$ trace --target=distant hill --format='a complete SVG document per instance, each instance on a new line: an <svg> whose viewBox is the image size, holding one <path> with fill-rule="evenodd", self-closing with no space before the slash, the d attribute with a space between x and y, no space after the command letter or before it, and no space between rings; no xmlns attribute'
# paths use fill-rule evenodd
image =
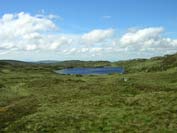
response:
<svg viewBox="0 0 177 133"><path fill-rule="evenodd" d="M105 61L87 61L73 60L65 61L47 60L35 62L28 62L12 60L0 60L0 67L14 66L17 67L31 67L33 66L35 68L39 67L51 69L74 68L72 67L98 67L111 66L118 67L116 66L124 67L126 71L126 72L130 73L137 72L146 72L159 71L163 71L172 68L176 68L177 66L177 52L176 54L168 55L166 55L162 57L154 57L150 59L137 59L122 61L113 62Z"/></svg>
<svg viewBox="0 0 177 133"><path fill-rule="evenodd" d="M38 61L33 63L44 64L52 64L61 62L62 61L52 60L41 60L43 61Z"/></svg>
<svg viewBox="0 0 177 133"><path fill-rule="evenodd" d="M21 61L13 60L0 60L0 67L13 66L27 66L31 64L33 63Z"/></svg>

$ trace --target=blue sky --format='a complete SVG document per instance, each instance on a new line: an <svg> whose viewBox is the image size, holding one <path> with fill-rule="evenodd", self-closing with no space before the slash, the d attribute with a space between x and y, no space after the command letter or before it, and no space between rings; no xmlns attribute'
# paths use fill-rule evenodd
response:
<svg viewBox="0 0 177 133"><path fill-rule="evenodd" d="M0 48L1 59L35 60L43 60L47 59L60 60L78 59L85 60L121 60L133 58L138 58L142 57L145 58L177 52L177 30L177 1L175 0L98 0L43 0L33 1L35 0L26 1L14 0L10 2L8 1L0 0L0 18L2 22L0 23L3 28L1 32L0 37L4 43ZM16 28L18 24L23 30L29 32L18 33L14 34L9 37L2 35L7 33L9 34L14 31L9 31L8 27ZM41 29L35 29L30 31L24 28L33 23L36 25L43 24ZM29 39L29 37L35 34L39 39L43 38L43 44L46 40L46 46L42 46L41 41ZM2 18L7 14L11 14L10 20L9 22L9 15L6 20ZM20 25L24 21L29 23L27 23ZM52 39L58 40L52 43ZM50 21L50 26L46 22ZM21 44L16 46L16 42ZM21 38L20 42L17 41Z"/></svg>

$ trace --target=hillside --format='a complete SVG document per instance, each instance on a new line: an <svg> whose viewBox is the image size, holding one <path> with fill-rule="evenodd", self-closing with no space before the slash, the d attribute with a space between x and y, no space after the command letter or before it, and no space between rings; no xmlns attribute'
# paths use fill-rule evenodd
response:
<svg viewBox="0 0 177 133"><path fill-rule="evenodd" d="M11 60L0 60L0 67L9 67L11 66L20 67L20 66L25 68L26 67L30 66L31 67L43 67L53 69L71 68L74 67L95 67L114 66L114 67L117 66L124 67L127 73L142 72L148 72L159 71L163 71L168 69L177 67L177 52L176 54L170 55L166 55L162 57L154 57L150 59L137 59L122 61L113 62L105 61L82 61L78 60L60 61L47 61L31 62L27 62Z"/></svg>
<svg viewBox="0 0 177 133"><path fill-rule="evenodd" d="M177 132L177 103L177 68L176 61L177 54L162 57L146 59L109 63L111 62L94 62L68 61L51 64L43 64L27 63L16 61L0 61L0 132L7 133L32 132L113 132ZM56 68L81 67L94 67L103 66L105 65L122 66L126 68L127 72L126 74L94 75L60 75L53 72Z"/></svg>
<svg viewBox="0 0 177 133"><path fill-rule="evenodd" d="M154 57L150 59L137 59L125 61L121 61L115 62L114 61L113 66L121 66L125 68L125 69L128 73L141 72L151 72L160 71L164 71L171 68L176 68L177 66L177 52L176 54L163 56L164 57Z"/></svg>

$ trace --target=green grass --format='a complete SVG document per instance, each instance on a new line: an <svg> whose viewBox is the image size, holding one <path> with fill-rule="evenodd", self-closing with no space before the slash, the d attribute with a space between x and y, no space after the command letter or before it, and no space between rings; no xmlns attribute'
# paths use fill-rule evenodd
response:
<svg viewBox="0 0 177 133"><path fill-rule="evenodd" d="M163 71L167 70L171 68L177 67L177 53L172 55L167 55L163 57L154 57L150 59L136 59L125 61L114 62L110 65L115 66L120 66L124 67L127 73L131 73L144 72L152 72Z"/></svg>
<svg viewBox="0 0 177 133"><path fill-rule="evenodd" d="M61 75L55 74L52 70L56 67L45 65L26 65L22 67L12 68L14 67L6 64L0 69L0 132L17 133L35 132L33 133L54 132L116 132L152 132L156 133L177 132L177 68L175 67L168 69L165 71L141 72L122 74L100 75L87 75L83 76L75 75ZM153 66L154 62L146 61L146 66L150 64ZM126 77L127 81L123 81Z"/></svg>

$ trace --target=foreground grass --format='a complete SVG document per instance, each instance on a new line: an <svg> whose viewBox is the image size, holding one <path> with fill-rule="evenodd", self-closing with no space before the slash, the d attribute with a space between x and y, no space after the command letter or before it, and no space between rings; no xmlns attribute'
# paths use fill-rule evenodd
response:
<svg viewBox="0 0 177 133"><path fill-rule="evenodd" d="M145 73L137 73L121 75L117 74L96 76L90 75L86 76L70 75L58 75L50 71L44 70L38 70L27 68L29 69L16 69L16 71L9 69L2 69L0 73L0 132L61 132L177 132L177 72L176 68L161 72ZM124 81L125 78L129 80Z"/></svg>

